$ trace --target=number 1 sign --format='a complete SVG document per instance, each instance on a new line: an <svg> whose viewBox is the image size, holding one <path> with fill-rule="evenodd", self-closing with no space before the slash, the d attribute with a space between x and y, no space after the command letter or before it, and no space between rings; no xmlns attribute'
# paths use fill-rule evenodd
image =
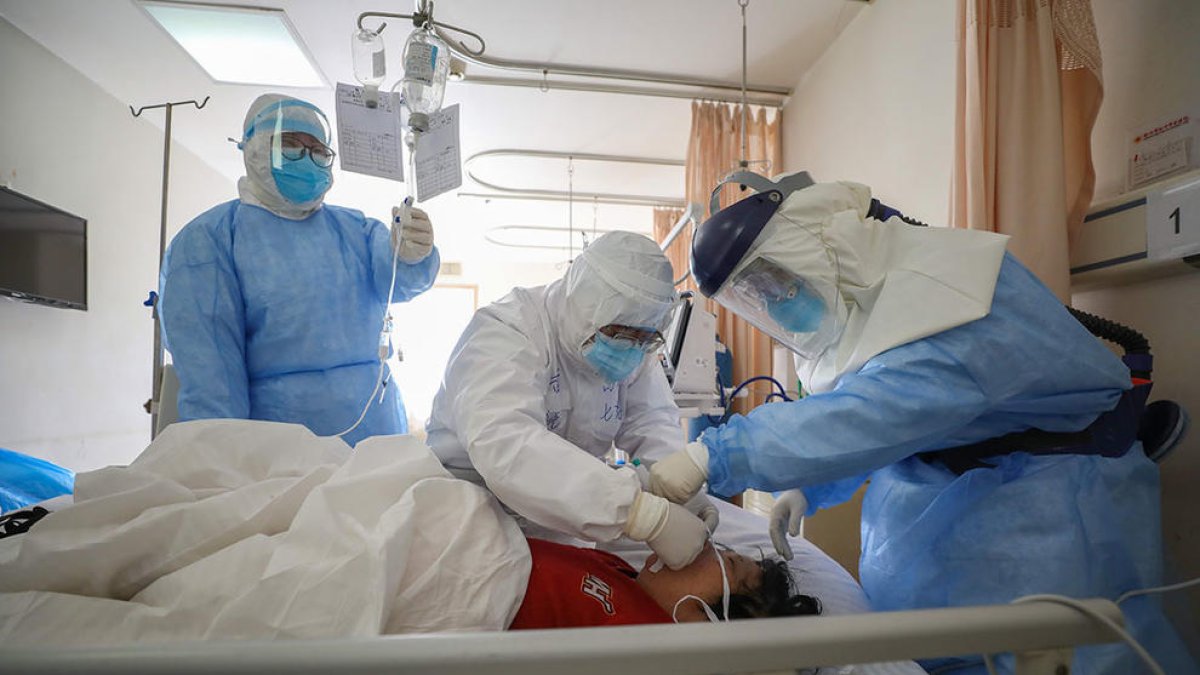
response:
<svg viewBox="0 0 1200 675"><path fill-rule="evenodd" d="M1147 255L1150 260L1176 259L1200 253L1200 177L1160 192L1154 192L1147 195Z"/></svg>

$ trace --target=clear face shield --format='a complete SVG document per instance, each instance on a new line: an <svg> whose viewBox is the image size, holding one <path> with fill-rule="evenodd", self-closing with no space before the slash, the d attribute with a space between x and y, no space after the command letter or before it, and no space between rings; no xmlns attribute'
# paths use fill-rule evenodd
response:
<svg viewBox="0 0 1200 675"><path fill-rule="evenodd" d="M245 150L245 145L255 136L269 137L270 168L281 169L287 161L297 161L307 157L318 168L326 169L332 166L336 154L329 145L332 139L331 128L326 116L319 108L301 100L282 100L267 106L252 119L245 130L243 138L237 142L239 149Z"/></svg>
<svg viewBox="0 0 1200 675"><path fill-rule="evenodd" d="M841 335L847 313L835 281L798 275L767 258L755 259L733 275L714 296L715 300L805 359L816 359Z"/></svg>
<svg viewBox="0 0 1200 675"><path fill-rule="evenodd" d="M259 181L271 181L282 197L293 204L318 203L332 183L331 168L336 154L328 145L331 138L331 130L326 116L312 104L294 99L285 99L268 105L249 122L239 147L246 151L249 145L257 159L248 158L248 170L260 162L265 163L270 176L260 176Z"/></svg>
<svg viewBox="0 0 1200 675"><path fill-rule="evenodd" d="M335 154L328 142L331 138L331 130L325 114L313 105L300 101L284 101L265 109L256 119L251 131L260 133L268 130L271 134L271 168L281 169L286 161L298 161L306 157L319 168L326 169L332 166Z"/></svg>

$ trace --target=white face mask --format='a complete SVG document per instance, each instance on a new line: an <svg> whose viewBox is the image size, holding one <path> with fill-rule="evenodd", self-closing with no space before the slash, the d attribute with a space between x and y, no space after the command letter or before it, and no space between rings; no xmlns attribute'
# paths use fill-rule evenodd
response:
<svg viewBox="0 0 1200 675"><path fill-rule="evenodd" d="M730 590L724 558L715 546L712 546L720 567L722 578L722 604L724 617L723 621L728 622L729 618ZM673 607L672 616L673 621L679 623L676 615L680 606L687 600L694 600L699 603L710 622L718 623L722 621L707 603L697 596L688 594L680 598Z"/></svg>

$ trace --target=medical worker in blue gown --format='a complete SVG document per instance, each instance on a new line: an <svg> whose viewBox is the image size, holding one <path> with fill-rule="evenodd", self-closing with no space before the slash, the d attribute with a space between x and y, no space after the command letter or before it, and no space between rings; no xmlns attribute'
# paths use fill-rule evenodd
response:
<svg viewBox="0 0 1200 675"><path fill-rule="evenodd" d="M415 208L408 217L396 209L393 229L352 209L322 203L332 183L329 124L321 110L304 101L270 93L255 100L247 113L241 143L246 173L238 182L239 199L223 203L198 216L177 234L166 253L161 274L159 308L165 341L180 379L179 419L243 418L302 423L319 435L337 435L355 424L377 384L389 375L379 356L379 338L391 290L393 302L404 302L431 288L440 265L429 219ZM360 424L342 437L351 445L368 436L407 432L407 421L398 385L389 380L376 395Z"/></svg>
<svg viewBox="0 0 1200 675"><path fill-rule="evenodd" d="M953 449L1029 429L1068 433L1088 427L1131 387L1130 370L1068 312L1050 291L1006 251L1006 237L984 232L910 226L893 217L885 223L866 216L872 199L865 185L816 184L773 201L768 193L754 195L715 215L696 235L691 266L702 291L796 352L799 377L811 395L793 402L769 404L734 418L652 467L652 491L680 503L707 483L717 495L735 495L748 488L783 491L772 517L772 536L782 554L789 555L783 529L797 533L800 516L844 502L870 477L862 514L861 582L873 605L878 610L1002 603L1036 592L1107 598L1163 583L1158 471L1136 442L1119 458L1087 454L1033 455L1014 447L969 470L951 469ZM1129 628L1171 674L1198 671L1161 611L1157 597L1137 597L1121 604ZM1128 647L1120 644L1076 650L1075 673L1147 673Z"/></svg>

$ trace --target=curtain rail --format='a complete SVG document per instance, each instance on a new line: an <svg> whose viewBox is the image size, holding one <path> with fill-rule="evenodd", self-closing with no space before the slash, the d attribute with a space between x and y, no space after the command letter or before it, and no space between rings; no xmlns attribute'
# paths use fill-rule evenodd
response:
<svg viewBox="0 0 1200 675"><path fill-rule="evenodd" d="M495 192L493 193L459 192L458 196L501 199L525 199L537 201L568 201L600 203L615 205L650 206L667 206L680 207L685 206L685 199L663 196L620 193L587 193L575 192L570 194L566 191L516 188L499 185L480 179L472 170L471 165L478 160L490 157L515 157L561 159L567 160L623 163L678 167L686 166L683 160L620 155L515 149L498 149L480 152L470 156L464 162L464 169L468 177L477 184Z"/></svg>

